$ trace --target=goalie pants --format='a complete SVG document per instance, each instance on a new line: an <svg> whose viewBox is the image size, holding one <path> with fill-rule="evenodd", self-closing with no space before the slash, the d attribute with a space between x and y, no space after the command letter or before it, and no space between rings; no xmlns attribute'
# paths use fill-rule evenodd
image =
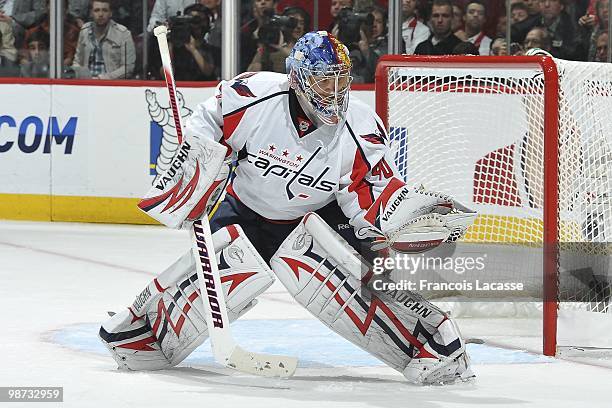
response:
<svg viewBox="0 0 612 408"><path fill-rule="evenodd" d="M227 194L224 200L220 204L210 221L211 231L214 232L228 225L239 224L242 228L253 245L265 261L269 263L271 258L285 239L296 227L300 220L284 221L273 221L261 216L230 194ZM339 234L358 252L367 260L371 262L377 254L370 249L371 240L359 240L356 236L352 227L335 200L315 212L333 229Z"/></svg>

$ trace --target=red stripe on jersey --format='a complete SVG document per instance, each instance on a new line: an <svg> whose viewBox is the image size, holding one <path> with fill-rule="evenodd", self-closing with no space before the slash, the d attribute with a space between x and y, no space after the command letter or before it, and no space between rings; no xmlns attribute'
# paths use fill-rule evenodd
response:
<svg viewBox="0 0 612 408"><path fill-rule="evenodd" d="M239 201L241 201L240 200L236 194L233 188L233 184L234 183L230 182L227 187L226 193L234 198Z"/></svg>
<svg viewBox="0 0 612 408"><path fill-rule="evenodd" d="M230 236L231 241L233 241L239 237L239 233L235 225L234 224L226 226L226 228Z"/></svg>
<svg viewBox="0 0 612 408"><path fill-rule="evenodd" d="M228 140L233 134L243 117L247 110L245 108L244 110L238 111L232 114L228 115L224 117L223 136L223 140Z"/></svg>
<svg viewBox="0 0 612 408"><path fill-rule="evenodd" d="M356 192L360 208L365 209L370 208L374 200L371 185L365 178L369 170L367 163L362 154L361 149L356 150L351 177L352 181L348 188L348 192Z"/></svg>
<svg viewBox="0 0 612 408"><path fill-rule="evenodd" d="M374 225L381 206L384 208L386 206L389 199L392 194L399 189L405 186L404 182L394 177L389 180L387 185L383 191L373 204L369 209L364 217L365 220Z"/></svg>

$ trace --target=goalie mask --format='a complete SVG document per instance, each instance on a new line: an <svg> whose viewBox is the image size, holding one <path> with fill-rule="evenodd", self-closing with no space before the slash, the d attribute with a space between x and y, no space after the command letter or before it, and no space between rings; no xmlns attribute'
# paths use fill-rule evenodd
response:
<svg viewBox="0 0 612 408"><path fill-rule="evenodd" d="M337 124L343 118L348 106L348 94L352 78L350 74L351 66L348 49L334 36L324 31L308 32L298 40L286 61L286 68L291 86L297 93L304 97L322 122L329 125Z"/></svg>

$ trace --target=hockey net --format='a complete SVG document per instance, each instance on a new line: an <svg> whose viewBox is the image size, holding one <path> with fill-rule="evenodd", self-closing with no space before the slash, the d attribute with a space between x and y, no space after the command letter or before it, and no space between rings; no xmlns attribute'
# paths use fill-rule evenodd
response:
<svg viewBox="0 0 612 408"><path fill-rule="evenodd" d="M377 110L388 130L400 174L409 185L447 193L478 211L479 216L452 255L486 254L485 269L472 274L428 275L428 279L451 280L488 280L494 282L521 282L524 289L519 291L425 291L425 295L451 309L455 315L467 316L505 314L519 316L532 313L544 315L544 353L552 356L560 345L593 346L591 328L612 322L610 254L612 230L612 65L565 61L545 57L387 56L380 61L376 78L376 98Z"/></svg>

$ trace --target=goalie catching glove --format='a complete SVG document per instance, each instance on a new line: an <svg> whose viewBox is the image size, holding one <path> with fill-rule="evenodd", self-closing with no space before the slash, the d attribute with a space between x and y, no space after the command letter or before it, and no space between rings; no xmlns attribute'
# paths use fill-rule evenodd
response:
<svg viewBox="0 0 612 408"><path fill-rule="evenodd" d="M413 253L422 252L433 248L444 242L453 242L463 236L476 217L477 213L442 193L426 191L423 187L414 189L404 186L391 194L386 204L381 207L379 216L380 226L380 231L375 231L377 238L372 246L373 251L390 247L397 252L406 253Z"/></svg>

